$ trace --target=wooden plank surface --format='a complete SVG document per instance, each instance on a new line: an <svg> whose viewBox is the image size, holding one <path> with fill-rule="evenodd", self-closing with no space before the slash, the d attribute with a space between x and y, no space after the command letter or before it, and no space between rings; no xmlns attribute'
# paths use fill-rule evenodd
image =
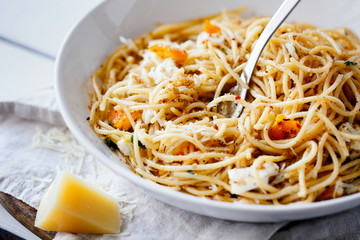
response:
<svg viewBox="0 0 360 240"><path fill-rule="evenodd" d="M34 223L36 215L37 210L28 205L22 201L8 194L1 192L0 193L0 204L18 221L25 227L28 229L40 238L44 240L50 240L54 238L56 233L54 232L44 231L34 226Z"/></svg>

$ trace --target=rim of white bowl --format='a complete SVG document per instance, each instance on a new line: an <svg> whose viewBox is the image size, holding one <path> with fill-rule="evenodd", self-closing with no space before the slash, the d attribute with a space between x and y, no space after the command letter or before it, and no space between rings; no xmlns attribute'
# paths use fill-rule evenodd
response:
<svg viewBox="0 0 360 240"><path fill-rule="evenodd" d="M74 118L66 105L64 100L66 95L62 85L61 73L59 71L60 66L64 63L64 57L63 53L76 29L86 20L86 18L98 8L108 3L107 0L96 5L89 11L70 29L60 47L55 63L55 89L57 102L59 106L60 112L67 126L74 135L77 140L103 164L113 171L119 174L126 179L138 186L165 196L181 200L190 204L194 203L204 206L222 209L253 213L267 213L265 214L280 213L295 214L298 212L326 209L330 209L335 205L351 203L358 201L360 206L360 193L356 193L346 196L334 199L316 202L281 205L236 204L228 202L223 202L195 196L185 193L176 191L139 176L129 171L125 170L123 166L112 161L91 143L91 142L77 125ZM313 216L298 219L298 220L322 216L326 214L313 214ZM332 211L332 213L343 211L349 208L343 208L343 210L336 211Z"/></svg>

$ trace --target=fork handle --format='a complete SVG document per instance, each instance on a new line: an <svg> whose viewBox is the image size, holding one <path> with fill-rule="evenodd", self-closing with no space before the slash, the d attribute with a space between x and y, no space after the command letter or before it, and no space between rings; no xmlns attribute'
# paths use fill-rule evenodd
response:
<svg viewBox="0 0 360 240"><path fill-rule="evenodd" d="M248 85L249 85L251 77L253 73L256 64L264 48L271 37L288 16L301 0L285 0L270 20L264 29L256 43L242 72L240 79ZM237 104L236 110L233 112L232 117L239 117L244 107L240 104ZM246 99L247 89L241 87L240 94L241 99Z"/></svg>
<svg viewBox="0 0 360 240"><path fill-rule="evenodd" d="M292 11L301 0L285 0L271 19L264 29L256 43L251 53L242 73L246 79L242 79L248 84L249 84L253 71L258 60L264 48L271 37L276 31Z"/></svg>

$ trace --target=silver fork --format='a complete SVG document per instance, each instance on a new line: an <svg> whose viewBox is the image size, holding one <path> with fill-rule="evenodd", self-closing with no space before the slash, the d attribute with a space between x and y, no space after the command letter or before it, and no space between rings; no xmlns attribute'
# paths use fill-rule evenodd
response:
<svg viewBox="0 0 360 240"><path fill-rule="evenodd" d="M259 57L267 43L272 36L288 16L301 0L285 0L282 4L264 29L256 43L242 72L240 79L248 85L249 85L253 72ZM228 101L219 104L217 112L227 117L238 117L242 114L243 106L234 102ZM247 88L243 88L238 84L230 90L230 92L241 97L241 99L245 100L248 89Z"/></svg>

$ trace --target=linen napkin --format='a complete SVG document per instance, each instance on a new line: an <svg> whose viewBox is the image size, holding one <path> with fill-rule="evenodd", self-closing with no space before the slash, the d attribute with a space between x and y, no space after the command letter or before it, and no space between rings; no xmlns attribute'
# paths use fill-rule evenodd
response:
<svg viewBox="0 0 360 240"><path fill-rule="evenodd" d="M89 182L96 184L118 200L123 212L123 223L120 235L87 235L57 234L56 239L74 239L78 238L93 239L150 239L268 239L286 223L246 223L221 220L196 214L170 206L149 196L142 190L121 177L114 174L99 163L80 146L63 123L57 107L53 88L40 89L32 94L10 102L0 102L0 161L2 168L0 175L0 191L10 194L25 202L31 206L37 208L43 194L59 170L67 169Z"/></svg>

